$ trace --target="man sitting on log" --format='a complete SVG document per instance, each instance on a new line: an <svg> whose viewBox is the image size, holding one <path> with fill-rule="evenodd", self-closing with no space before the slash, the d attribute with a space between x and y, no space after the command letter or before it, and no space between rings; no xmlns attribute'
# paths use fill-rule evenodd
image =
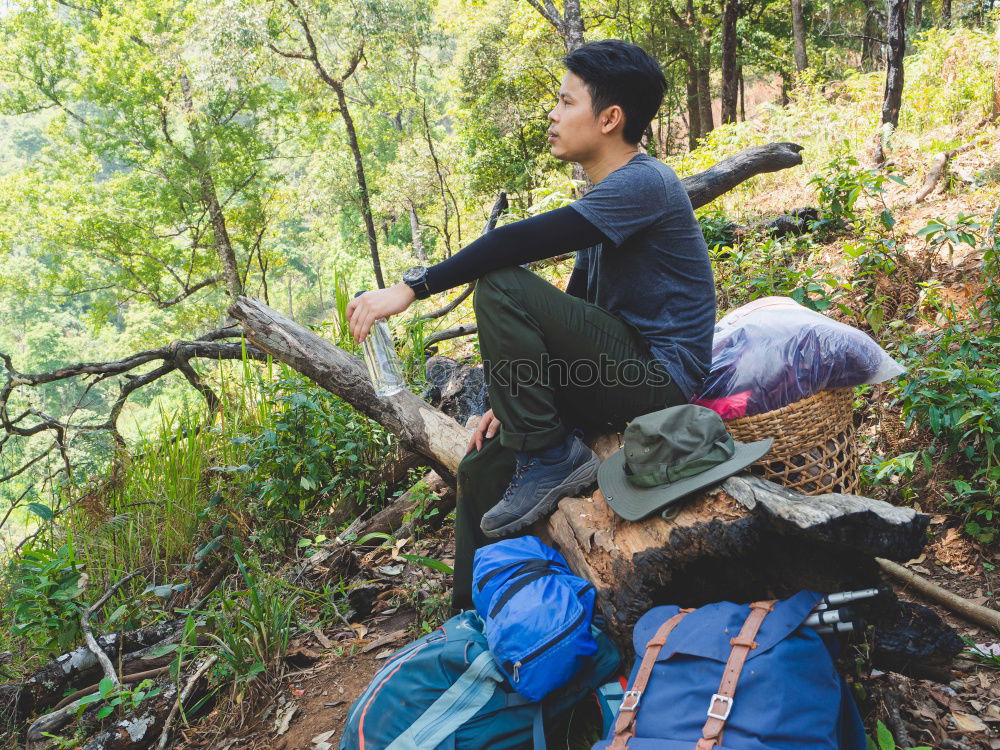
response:
<svg viewBox="0 0 1000 750"><path fill-rule="evenodd" d="M657 62L638 47L615 39L584 45L565 58L567 68L554 109L549 113L548 139L555 158L580 163L595 187L573 204L492 230L440 264L409 269L401 283L357 297L346 310L355 341L363 342L375 320L405 311L413 301L478 279L474 300L480 347L491 405L474 432L457 477L456 557L453 605L457 609L471 606L472 561L475 550L493 538L514 535L552 511L560 498L578 494L596 481L599 458L581 441L581 433L619 431L636 416L688 401L708 371L715 314L715 289L706 244L684 188L671 168L641 151L639 141L661 104L666 82ZM565 293L519 265L577 250L576 262Z"/></svg>

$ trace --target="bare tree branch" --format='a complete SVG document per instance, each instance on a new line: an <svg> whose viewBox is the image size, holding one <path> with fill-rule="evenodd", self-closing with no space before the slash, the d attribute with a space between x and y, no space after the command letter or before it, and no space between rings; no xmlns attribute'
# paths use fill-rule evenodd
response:
<svg viewBox="0 0 1000 750"><path fill-rule="evenodd" d="M117 428L117 421L127 400L134 392L176 370L204 397L210 411L214 412L220 404L220 398L198 375L191 363L191 359L240 360L245 356L258 361L266 361L266 355L256 347L242 342L223 342L222 339L239 338L242 334L234 327L225 327L207 333L196 341L177 341L165 347L137 353L116 361L81 363L42 373L21 373L14 366L11 356L0 351L0 358L6 371L6 380L0 388L0 426L5 434L0 441L0 448L12 437L29 437L45 432L53 433L53 446L5 477L0 477L0 483L14 478L51 453L52 449L58 449L67 476L71 476L72 468L68 448L69 436L82 432L107 431L120 446L125 443ZM19 390L71 379L93 377L69 417L59 418L31 405L13 419L9 412L10 399ZM106 419L100 422L74 423L73 415L91 388L98 383L119 376L125 379ZM150 371L137 375L131 371L153 362L161 363Z"/></svg>

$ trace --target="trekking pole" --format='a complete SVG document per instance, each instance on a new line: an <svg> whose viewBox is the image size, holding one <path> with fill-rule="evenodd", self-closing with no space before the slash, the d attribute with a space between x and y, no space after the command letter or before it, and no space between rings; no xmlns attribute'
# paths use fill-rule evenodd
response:
<svg viewBox="0 0 1000 750"><path fill-rule="evenodd" d="M855 591L834 593L826 595L816 606L813 611L820 611L825 610L845 604L865 599L873 598L891 590L885 586L878 587Z"/></svg>
<svg viewBox="0 0 1000 750"><path fill-rule="evenodd" d="M863 627L863 621L850 621L842 622L832 623L814 628L817 633L824 634L836 634L852 632L857 628Z"/></svg>
<svg viewBox="0 0 1000 750"><path fill-rule="evenodd" d="M824 626L835 623L845 623L854 619L856 614L855 610L849 607L833 610L822 610L817 612L813 612L804 622L805 625L812 627Z"/></svg>

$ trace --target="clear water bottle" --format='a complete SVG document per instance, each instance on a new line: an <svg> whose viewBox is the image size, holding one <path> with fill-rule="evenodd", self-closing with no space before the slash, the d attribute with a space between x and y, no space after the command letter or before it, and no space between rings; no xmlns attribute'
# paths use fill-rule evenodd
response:
<svg viewBox="0 0 1000 750"><path fill-rule="evenodd" d="M380 318L374 323L362 345L369 376L376 394L379 398L386 398L401 392L406 388L401 365L385 318ZM362 295L365 290L357 292L356 297Z"/></svg>

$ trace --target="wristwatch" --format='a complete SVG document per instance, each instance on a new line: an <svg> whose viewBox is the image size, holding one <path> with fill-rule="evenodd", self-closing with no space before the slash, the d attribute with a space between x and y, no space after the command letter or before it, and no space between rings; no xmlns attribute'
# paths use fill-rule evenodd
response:
<svg viewBox="0 0 1000 750"><path fill-rule="evenodd" d="M427 279L427 267L417 265L410 268L404 272L402 279L414 292L417 299L427 299L430 295L430 290Z"/></svg>

